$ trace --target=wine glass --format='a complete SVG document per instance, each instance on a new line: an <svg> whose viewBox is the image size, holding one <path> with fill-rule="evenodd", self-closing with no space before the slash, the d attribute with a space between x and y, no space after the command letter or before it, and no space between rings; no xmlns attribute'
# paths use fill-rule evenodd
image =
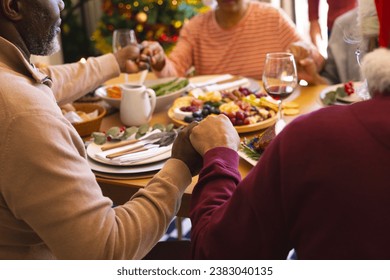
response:
<svg viewBox="0 0 390 280"><path fill-rule="evenodd" d="M123 29L118 29L114 30L112 44L113 52L116 52L121 49L131 44L138 44L135 34L134 30L125 28ZM127 84L128 80L128 74L125 74L125 81Z"/></svg>
<svg viewBox="0 0 390 280"><path fill-rule="evenodd" d="M286 124L283 117L282 106L282 101L291 95L295 89L298 83L297 72L295 60L293 54L285 52L278 52L274 53L267 53L266 56L263 75L262 78L264 88L267 93L273 98L279 101L278 106L279 113L279 117L275 127L276 134L280 132Z"/></svg>

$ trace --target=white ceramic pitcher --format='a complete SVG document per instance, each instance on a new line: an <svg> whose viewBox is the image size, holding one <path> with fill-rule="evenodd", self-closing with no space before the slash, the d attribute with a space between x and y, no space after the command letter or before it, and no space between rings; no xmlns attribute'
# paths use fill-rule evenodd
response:
<svg viewBox="0 0 390 280"><path fill-rule="evenodd" d="M120 108L120 118L122 123L127 126L138 126L149 122L151 118L155 108L156 102L156 96L154 90L147 88L143 85L129 84L125 84L121 86L122 88L122 94Z"/></svg>

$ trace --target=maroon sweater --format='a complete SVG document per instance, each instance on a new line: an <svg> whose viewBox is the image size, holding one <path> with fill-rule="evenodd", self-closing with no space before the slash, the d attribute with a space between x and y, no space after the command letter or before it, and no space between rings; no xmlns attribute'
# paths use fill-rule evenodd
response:
<svg viewBox="0 0 390 280"><path fill-rule="evenodd" d="M344 1L336 0L327 0L327 1L329 8L327 18L327 25L329 30L331 30L334 22L337 17L354 8L356 5L357 0L342 0ZM319 0L309 0L308 3L308 9L309 21L316 20L318 20L319 16Z"/></svg>
<svg viewBox="0 0 390 280"><path fill-rule="evenodd" d="M216 148L206 153L204 160L204 166L200 174L198 183L193 191L191 208L193 257L199 259L285 259L290 249L295 248L299 259L390 259L390 97L381 97L371 100L348 106L331 106L301 117L292 122L273 141L261 158L245 179L241 180L237 170L239 157L235 151L225 148Z"/></svg>

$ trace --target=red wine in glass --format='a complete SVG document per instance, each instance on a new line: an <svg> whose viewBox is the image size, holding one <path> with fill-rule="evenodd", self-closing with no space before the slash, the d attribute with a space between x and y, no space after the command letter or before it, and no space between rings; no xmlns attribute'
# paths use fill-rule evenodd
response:
<svg viewBox="0 0 390 280"><path fill-rule="evenodd" d="M278 104L279 118L277 123L284 123L282 109L282 101L288 97L292 94L297 85L297 71L294 56L290 53L276 52L278 53L267 53L265 62L264 66L264 70L262 78L264 88L271 97L279 101Z"/></svg>
<svg viewBox="0 0 390 280"><path fill-rule="evenodd" d="M270 86L265 88L266 92L273 98L276 100L283 100L290 96L293 92L295 87L283 85L279 86L275 85L277 86Z"/></svg>

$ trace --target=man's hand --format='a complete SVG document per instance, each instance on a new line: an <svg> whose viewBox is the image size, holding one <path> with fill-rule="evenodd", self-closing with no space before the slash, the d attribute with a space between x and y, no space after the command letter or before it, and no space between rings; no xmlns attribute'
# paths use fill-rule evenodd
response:
<svg viewBox="0 0 390 280"><path fill-rule="evenodd" d="M198 126L194 127L190 136L191 143L198 153L202 156L209 150L218 147L225 147L230 148L236 151L238 150L240 143L240 139L238 134L236 130L227 116L221 114L216 116L210 115L205 119L201 122L200 122Z"/></svg>
<svg viewBox="0 0 390 280"><path fill-rule="evenodd" d="M198 124L194 122L183 129L179 133L177 137L174 142L172 149L172 158L176 158L182 161L186 164L190 171L193 176L197 175L202 167L203 159L199 154L193 147L191 143L189 138L193 128Z"/></svg>

